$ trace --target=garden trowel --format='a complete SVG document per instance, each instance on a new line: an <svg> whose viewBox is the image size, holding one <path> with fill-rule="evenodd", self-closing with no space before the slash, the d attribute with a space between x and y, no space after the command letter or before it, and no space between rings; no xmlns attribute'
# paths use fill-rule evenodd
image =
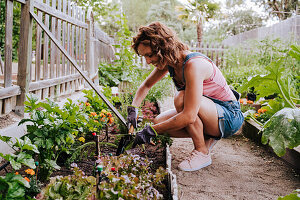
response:
<svg viewBox="0 0 300 200"><path fill-rule="evenodd" d="M127 129L128 127L128 134L123 136L120 141L118 146L116 154L117 156L123 153L124 153L124 151L131 148L133 144L135 134L134 133L134 127L133 125L129 123ZM141 117L137 116L137 123L141 122L143 119L143 117Z"/></svg>
<svg viewBox="0 0 300 200"><path fill-rule="evenodd" d="M118 156L123 153L124 153L126 147L131 143L133 143L134 126L133 125L129 123L128 126L129 127L128 130L128 134L122 137L119 143L116 154Z"/></svg>

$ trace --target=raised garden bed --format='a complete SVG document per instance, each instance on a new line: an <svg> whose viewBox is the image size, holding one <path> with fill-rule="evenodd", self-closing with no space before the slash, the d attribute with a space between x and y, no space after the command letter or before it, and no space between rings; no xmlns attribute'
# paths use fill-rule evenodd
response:
<svg viewBox="0 0 300 200"><path fill-rule="evenodd" d="M92 193L96 189L98 198L102 199L110 199L109 194L113 197L126 194L129 199L138 199L136 194L140 192L148 197L152 197L156 199L172 199L171 192L172 187L168 182L175 179L171 176L166 176L171 171L166 169L166 148L161 146L161 142L154 145L147 144L144 151L140 147L128 150L125 155L115 156L116 152L116 146L120 138L116 133L121 133L117 131L114 126L90 126L94 121L96 125L102 121L109 124L114 121L109 113L106 111L97 112L92 109L91 104L99 102L90 96L93 101L78 104L86 113L87 112L89 127L78 132L73 132L70 128L56 129L57 123L62 123L63 127L69 124L76 127L82 125L79 119L83 119L81 114L76 115L77 122L67 117L73 112L78 110L77 106L69 102L67 110L61 110L57 107L51 107L52 103L47 104L38 104L31 102L31 108L34 108L34 114L30 114L32 119L50 114L56 116L41 120L32 127L27 127L28 134L28 145L34 144L36 137L31 134L35 134L45 138L41 140L46 142L47 149L40 147L39 153L32 158L30 162L40 160L40 155L48 151L59 152L70 139L60 137L65 134L68 137L73 137L75 143L80 145L74 148L83 146L78 157L74 160L66 162L74 153L60 152L55 165L60 165L60 170L54 170L50 177L67 177L65 178L53 178L49 185L49 179L45 179L41 177L43 166L44 163L35 162L36 167L23 166L17 169L10 164L0 171L0 176L4 176L12 172L12 176L17 176L23 183L28 185L25 180L32 183L39 179L44 189L46 185L46 193L49 194L57 187L51 186L49 190L48 186L52 184L67 184L62 181L70 181L78 179L80 183L84 182L88 180L97 185L94 189L88 188L89 183L85 183L85 191ZM102 191L102 195L106 195L106 197L101 198L101 191L105 186L113 190L106 193ZM144 180L131 179L135 177L145 173ZM61 146L55 143L57 136L64 142ZM132 181L132 188L126 189L126 181ZM118 159L129 159L123 165L119 163ZM77 183L72 182L72 187L76 192ZM101 143L97 149L96 137ZM132 166L125 166L129 162L133 162ZM93 199L96 197L90 194L89 198ZM44 126L49 126L50 129L43 129ZM113 183L118 179L117 186ZM103 121L104 113L107 118ZM122 192L118 194L118 187ZM7 162L2 161L1 166ZM116 188L111 188L112 183ZM42 199L41 194L37 197ZM84 131L90 132L86 135ZM128 169L128 179L126 178ZM56 121L57 118L62 121ZM47 123L43 124L46 119ZM24 142L27 139L23 138ZM138 175L133 174L138 172ZM147 184L147 181L152 184ZM125 179L123 176L125 172ZM142 198L146 196L139 196ZM96 130L100 131L99 134ZM85 146L84 144L90 144ZM110 143L111 145L105 144Z"/></svg>
<svg viewBox="0 0 300 200"><path fill-rule="evenodd" d="M261 130L261 126L252 120L250 118L249 120L245 120L245 121L242 127L242 132L244 136L252 140L258 144L261 145L263 145L261 142L262 134L260 131ZM283 159L286 162L293 168L300 173L300 146L297 147L293 149L286 148L286 154L279 158ZM268 145L264 145L267 149L274 154L274 156L278 157L274 152L272 148Z"/></svg>

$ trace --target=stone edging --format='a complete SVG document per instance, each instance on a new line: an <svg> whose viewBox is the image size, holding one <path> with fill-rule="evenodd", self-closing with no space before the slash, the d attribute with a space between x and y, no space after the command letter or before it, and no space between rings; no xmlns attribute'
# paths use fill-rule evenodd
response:
<svg viewBox="0 0 300 200"><path fill-rule="evenodd" d="M168 173L168 185L170 192L171 199L176 200L178 200L178 188L177 181L175 173L174 175L171 169L172 153L171 155L169 145L167 145L166 150L166 169Z"/></svg>

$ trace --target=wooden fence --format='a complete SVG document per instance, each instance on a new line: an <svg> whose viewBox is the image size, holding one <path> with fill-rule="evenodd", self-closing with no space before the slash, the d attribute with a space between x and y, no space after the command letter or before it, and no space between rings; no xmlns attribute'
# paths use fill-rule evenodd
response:
<svg viewBox="0 0 300 200"><path fill-rule="evenodd" d="M189 46L191 51L195 52L199 52L209 57L218 67L222 67L226 66L225 60L224 58L224 54L227 50L227 47L223 46L225 45L216 44L204 43L200 44L200 47L197 47L197 43L190 43Z"/></svg>
<svg viewBox="0 0 300 200"><path fill-rule="evenodd" d="M4 56L4 65L0 59L2 78L0 84L0 115L9 113L13 110L20 114L24 114L24 103L26 96L29 92L34 93L42 99L58 97L63 95L70 94L84 86L84 81L83 76L87 76L97 83L97 70L99 62L104 59L110 61L114 56L114 51L112 46L113 40L110 38L96 26L93 20L93 14L90 10L86 11L73 2L66 0L14 0L21 4L20 37L18 55L18 63L15 68L12 61L12 41L13 19L13 0L6 0L5 39L5 50L4 54L0 51L0 55Z"/></svg>

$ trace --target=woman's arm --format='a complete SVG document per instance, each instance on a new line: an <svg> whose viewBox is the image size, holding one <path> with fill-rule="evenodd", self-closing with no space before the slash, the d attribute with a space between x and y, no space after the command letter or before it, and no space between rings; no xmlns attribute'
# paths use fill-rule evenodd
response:
<svg viewBox="0 0 300 200"><path fill-rule="evenodd" d="M188 62L185 66L184 74L185 76L186 84L184 98L184 106L183 111L165 121L152 126L158 133L169 132L167 131L177 130L181 129L185 127L189 124L194 123L198 114L200 108L200 104L203 93L203 81L209 78L213 71L212 65L204 59L198 58L197 59L193 59Z"/></svg>
<svg viewBox="0 0 300 200"><path fill-rule="evenodd" d="M132 105L136 107L139 107L141 103L144 99L148 93L152 86L164 77L168 71L167 66L166 68L162 70L158 70L156 67L150 74L143 82L139 87L133 99Z"/></svg>

